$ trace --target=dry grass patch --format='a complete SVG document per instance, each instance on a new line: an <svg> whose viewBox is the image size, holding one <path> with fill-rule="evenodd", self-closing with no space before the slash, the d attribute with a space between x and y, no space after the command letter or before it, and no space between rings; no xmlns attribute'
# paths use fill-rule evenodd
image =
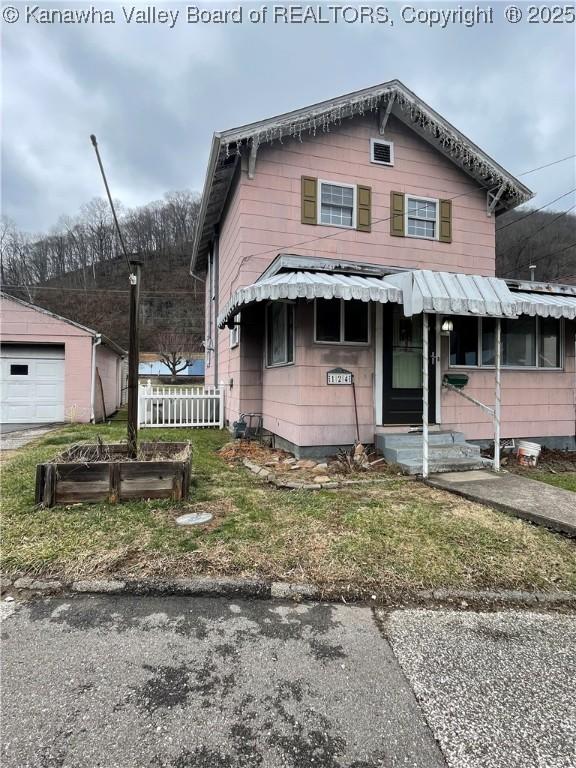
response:
<svg viewBox="0 0 576 768"><path fill-rule="evenodd" d="M47 510L34 509L34 471L36 462L52 458L65 445L100 434L108 441L122 437L123 425L107 427L69 427L32 448L20 451L6 466L1 480L4 511L2 564L5 571L72 578L93 575L178 577L200 575L232 575L342 585L358 589L471 588L576 589L576 542L407 478L391 476L387 482L312 492L281 490L260 481L237 464L228 464L216 454L228 436L212 430L177 430L177 440L191 440L194 452L192 502L137 501L115 505L85 504ZM173 523L176 516L191 511L209 511L215 516L210 525L184 528ZM176 429L154 432L156 438L174 441Z"/></svg>

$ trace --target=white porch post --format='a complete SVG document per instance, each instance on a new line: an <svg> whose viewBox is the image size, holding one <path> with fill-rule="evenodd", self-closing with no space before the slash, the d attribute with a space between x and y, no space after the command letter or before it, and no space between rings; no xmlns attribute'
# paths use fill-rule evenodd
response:
<svg viewBox="0 0 576 768"><path fill-rule="evenodd" d="M495 329L495 397L494 420L494 460L493 467L496 472L500 471L500 422L501 400L501 320L497 317Z"/></svg>
<svg viewBox="0 0 576 768"><path fill-rule="evenodd" d="M428 337L429 323L428 313L423 313L423 355L422 362L423 384L423 410L422 414L423 436L422 472L423 478L427 478L429 473L429 433L428 429L429 387L429 339Z"/></svg>

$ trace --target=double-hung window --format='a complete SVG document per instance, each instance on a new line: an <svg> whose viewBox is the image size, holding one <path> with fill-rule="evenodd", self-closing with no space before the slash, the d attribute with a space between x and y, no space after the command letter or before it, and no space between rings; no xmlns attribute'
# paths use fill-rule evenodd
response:
<svg viewBox="0 0 576 768"><path fill-rule="evenodd" d="M561 321L555 318L546 318L523 316L516 319L501 319L501 363L503 367L522 368L561 369L562 365L561 348ZM450 365L468 367L493 367L495 363L495 320L491 318L462 317L453 317L453 330L450 336Z"/></svg>
<svg viewBox="0 0 576 768"><path fill-rule="evenodd" d="M291 364L294 360L294 306L283 302L271 302L266 309L266 366L271 367Z"/></svg>
<svg viewBox="0 0 576 768"><path fill-rule="evenodd" d="M369 303L358 300L327 299L315 299L315 342L320 343L345 344L369 344Z"/></svg>
<svg viewBox="0 0 576 768"><path fill-rule="evenodd" d="M230 330L229 335L230 348L234 348L238 346L240 339L240 323L241 315L239 314L233 318L234 324Z"/></svg>
<svg viewBox="0 0 576 768"><path fill-rule="evenodd" d="M321 181L319 183L319 211L320 223L329 225L352 228L355 227L356 215L356 191L354 186L348 185L343 185Z"/></svg>
<svg viewBox="0 0 576 768"><path fill-rule="evenodd" d="M430 239L437 239L438 235L438 201L433 199L406 196L406 203L405 207L406 215L406 234L409 236Z"/></svg>

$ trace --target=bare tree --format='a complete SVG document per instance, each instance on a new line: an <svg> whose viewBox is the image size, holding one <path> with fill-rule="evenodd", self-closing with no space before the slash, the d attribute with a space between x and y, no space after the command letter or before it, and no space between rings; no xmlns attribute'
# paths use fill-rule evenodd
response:
<svg viewBox="0 0 576 768"><path fill-rule="evenodd" d="M199 343L199 339L193 334L166 329L158 332L155 337L156 345L156 350L161 362L169 368L173 381L179 372L186 368L192 355L197 351Z"/></svg>

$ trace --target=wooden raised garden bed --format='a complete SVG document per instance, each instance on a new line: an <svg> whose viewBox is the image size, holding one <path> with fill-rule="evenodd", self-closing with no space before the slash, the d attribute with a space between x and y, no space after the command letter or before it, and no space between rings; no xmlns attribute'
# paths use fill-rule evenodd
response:
<svg viewBox="0 0 576 768"><path fill-rule="evenodd" d="M189 443L140 443L137 460L128 459L128 447L124 444L82 444L74 445L51 462L37 465L36 482L36 503L49 507L59 504L106 501L115 502L137 499L168 498L175 500L187 499L191 474L191 448Z"/></svg>

